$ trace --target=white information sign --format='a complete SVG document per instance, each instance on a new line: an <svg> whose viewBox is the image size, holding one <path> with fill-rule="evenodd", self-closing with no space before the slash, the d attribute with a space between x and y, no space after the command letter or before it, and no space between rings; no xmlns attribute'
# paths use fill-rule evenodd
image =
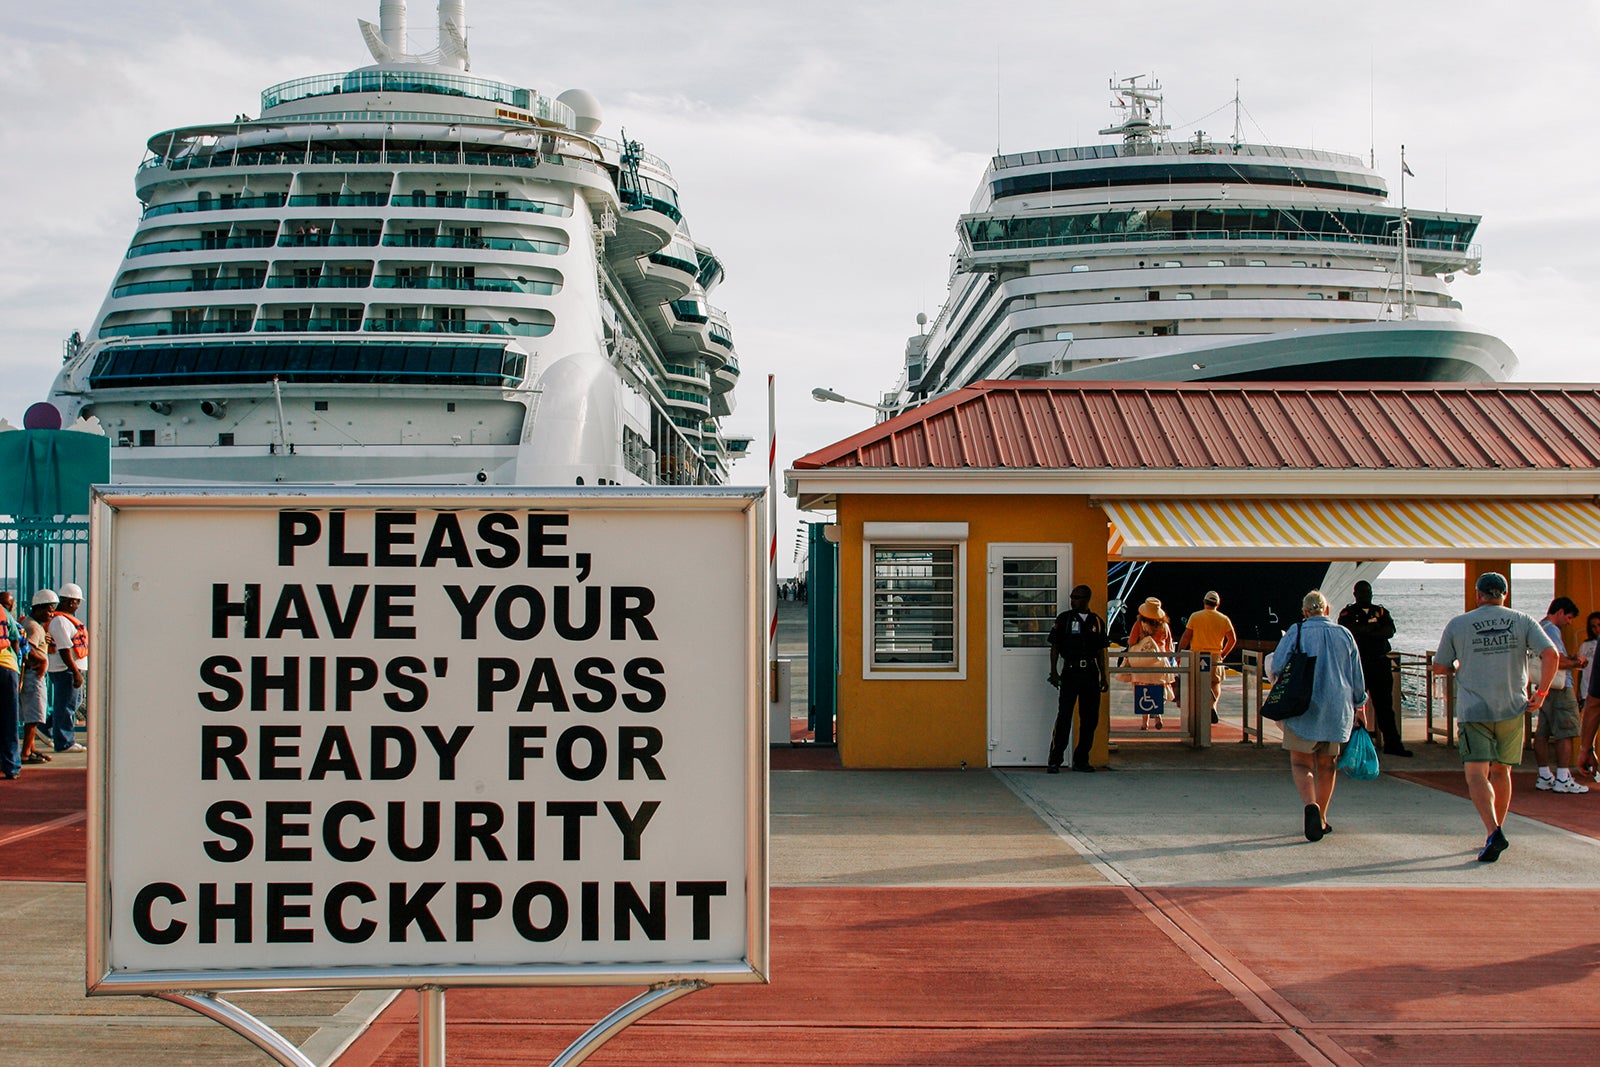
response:
<svg viewBox="0 0 1600 1067"><path fill-rule="evenodd" d="M404 491L293 487L270 491L114 489L98 493L92 529L90 992L285 987L766 980L767 922L762 522L758 490Z"/></svg>

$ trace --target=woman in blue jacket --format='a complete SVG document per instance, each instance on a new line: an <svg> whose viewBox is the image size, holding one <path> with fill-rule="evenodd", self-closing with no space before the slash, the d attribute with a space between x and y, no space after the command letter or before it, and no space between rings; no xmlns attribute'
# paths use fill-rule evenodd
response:
<svg viewBox="0 0 1600 1067"><path fill-rule="evenodd" d="M1332 829L1326 818L1335 783L1339 753L1357 724L1365 727L1363 708L1367 700L1364 676L1352 633L1329 619L1329 603L1322 592L1314 589L1302 599L1303 620L1289 629L1273 653L1270 666L1274 676L1281 673L1295 647L1297 634L1302 652L1316 658L1311 704L1305 714L1283 721L1283 747L1290 752L1292 776L1304 804L1304 832L1307 839L1316 842Z"/></svg>

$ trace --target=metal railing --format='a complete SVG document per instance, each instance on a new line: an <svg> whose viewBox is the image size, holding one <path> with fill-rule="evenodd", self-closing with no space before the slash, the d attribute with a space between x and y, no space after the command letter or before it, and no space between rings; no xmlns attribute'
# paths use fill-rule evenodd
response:
<svg viewBox="0 0 1600 1067"><path fill-rule="evenodd" d="M26 613L33 594L41 589L56 589L60 584L70 581L89 589L89 524L85 521L59 521L48 519L8 519L0 520L0 589L14 592L19 612Z"/></svg>

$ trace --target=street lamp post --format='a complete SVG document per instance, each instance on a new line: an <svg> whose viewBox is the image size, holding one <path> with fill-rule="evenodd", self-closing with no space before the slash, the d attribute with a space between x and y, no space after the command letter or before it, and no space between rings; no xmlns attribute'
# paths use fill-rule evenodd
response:
<svg viewBox="0 0 1600 1067"><path fill-rule="evenodd" d="M896 413L896 408L892 406L865 402L853 399L826 388L818 387L812 390L811 394L814 400L821 402L832 402L850 404L871 409L881 414L890 415Z"/></svg>

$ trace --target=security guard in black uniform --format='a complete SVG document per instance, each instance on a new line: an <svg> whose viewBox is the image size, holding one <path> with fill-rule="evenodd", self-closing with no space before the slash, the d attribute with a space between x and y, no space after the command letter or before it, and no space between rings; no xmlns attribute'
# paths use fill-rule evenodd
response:
<svg viewBox="0 0 1600 1067"><path fill-rule="evenodd" d="M1088 607L1091 593L1087 585L1079 585L1070 592L1070 608L1056 617L1049 635L1050 653L1050 683L1059 687L1058 713L1055 721L1047 764L1048 773L1059 773L1072 730L1074 705L1078 710L1078 733L1073 752L1072 770L1091 773L1090 752L1099 719L1101 693L1108 690L1102 652L1109 646L1105 622Z"/></svg>

